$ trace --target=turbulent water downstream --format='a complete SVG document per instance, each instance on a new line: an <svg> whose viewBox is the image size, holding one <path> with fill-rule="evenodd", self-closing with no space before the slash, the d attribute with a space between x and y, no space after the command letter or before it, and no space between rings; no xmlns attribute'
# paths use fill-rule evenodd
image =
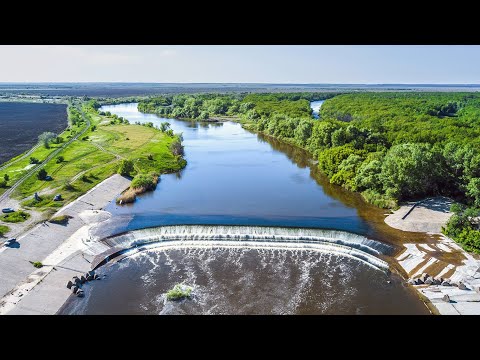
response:
<svg viewBox="0 0 480 360"><path fill-rule="evenodd" d="M114 215L111 224L101 229L105 235L127 231L134 232L107 241L120 242L131 241L128 246L147 241L160 241L161 246L152 243L150 247L103 266L98 271L108 276L101 281L87 285L85 299L72 298L61 313L90 314L118 313L135 314L372 314L418 314L429 313L423 303L406 287L398 276L382 269L381 261L372 267L377 257L388 252L388 247L369 240L376 233L369 221L359 216L358 209L327 191L313 174L311 161L304 152L251 133L232 122L204 124L168 119L138 112L135 104L122 104L100 108L136 122L152 122L156 125L167 120L175 132L182 132L188 166L178 174L163 175L156 191L142 196L131 206L119 207L113 203L106 209ZM164 294L176 284L182 282L194 288L192 298L178 302L167 302ZM302 240L323 242L314 248L298 246L252 246L251 240L270 244L275 239L293 243ZM182 236L166 235L174 225L213 224L221 227L189 227ZM327 229L323 230L280 230L278 226ZM158 229L133 231L138 228L166 226ZM190 245L183 240L193 241Z"/></svg>

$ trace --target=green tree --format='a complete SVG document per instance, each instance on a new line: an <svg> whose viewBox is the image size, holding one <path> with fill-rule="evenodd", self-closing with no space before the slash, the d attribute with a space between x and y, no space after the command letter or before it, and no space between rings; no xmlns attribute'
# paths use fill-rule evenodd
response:
<svg viewBox="0 0 480 360"><path fill-rule="evenodd" d="M121 161L118 171L119 174L123 176L131 176L131 174L134 170L134 166L133 161L125 159Z"/></svg>
<svg viewBox="0 0 480 360"><path fill-rule="evenodd" d="M37 174L37 178L40 180L45 180L47 176L47 172L46 170L42 168Z"/></svg>
<svg viewBox="0 0 480 360"><path fill-rule="evenodd" d="M50 149L50 142L52 142L52 140L56 138L56 134L55 134L51 132L45 132L41 134L38 137L39 142L43 143L44 147L48 149L49 147Z"/></svg>
<svg viewBox="0 0 480 360"><path fill-rule="evenodd" d="M166 122L162 122L160 125L160 129L162 132L166 132L170 127L170 123Z"/></svg>
<svg viewBox="0 0 480 360"><path fill-rule="evenodd" d="M4 179L7 183L9 180L10 179L8 174L4 174Z"/></svg>

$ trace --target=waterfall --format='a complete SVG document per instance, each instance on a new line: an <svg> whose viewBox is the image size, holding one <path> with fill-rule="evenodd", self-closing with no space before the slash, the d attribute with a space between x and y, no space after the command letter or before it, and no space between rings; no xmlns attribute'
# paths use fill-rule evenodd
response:
<svg viewBox="0 0 480 360"><path fill-rule="evenodd" d="M375 267L388 268L388 264L376 256L390 254L394 248L386 244L355 234L343 231L322 229L250 226L200 225L174 225L141 229L110 237L101 241L116 249L123 249L117 253L124 253L128 249L134 248L138 251L146 248L161 247L165 249L193 247L232 247L255 248L276 248L298 250L310 250L337 253L363 261Z"/></svg>

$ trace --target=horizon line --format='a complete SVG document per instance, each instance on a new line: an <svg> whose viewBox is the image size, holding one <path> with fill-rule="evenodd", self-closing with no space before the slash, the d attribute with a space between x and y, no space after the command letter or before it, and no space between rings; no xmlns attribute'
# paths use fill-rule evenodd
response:
<svg viewBox="0 0 480 360"><path fill-rule="evenodd" d="M410 86L415 85L448 85L465 86L470 85L480 86L480 83L441 83L443 82L435 83L376 83L378 82L370 83L307 83L285 82L211 82L154 82L132 81L0 81L0 84L175 84L173 85L183 84L187 85L194 84L198 85L209 84L213 84L228 85L232 84L253 85L406 85Z"/></svg>

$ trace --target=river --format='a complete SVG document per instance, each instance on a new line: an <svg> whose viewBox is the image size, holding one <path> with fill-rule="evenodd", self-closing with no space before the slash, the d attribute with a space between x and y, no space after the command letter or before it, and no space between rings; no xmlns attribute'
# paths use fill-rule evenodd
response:
<svg viewBox="0 0 480 360"><path fill-rule="evenodd" d="M139 314L216 313L363 314L423 314L428 312L425 306L397 275L370 268L362 262L336 254L321 254L309 251L287 250L217 249L149 250L103 267L100 272L108 276L104 281L90 285L85 299L74 299L64 308L63 313L87 314L116 313ZM359 199L351 200L342 189L333 189L317 171L306 153L301 150L277 141L244 130L240 124L231 122L211 123L200 123L160 118L155 115L138 113L136 103L104 106L100 109L125 117L131 122L153 122L156 126L165 121L169 122L173 130L183 134L187 167L177 174L162 175L156 190L139 197L133 205L119 206L112 202L107 208L113 215L114 232L164 225L181 224L214 224L306 227L343 230L367 236L381 237L378 230L361 211L357 205ZM164 299L166 291L182 281L195 288L193 299L171 304Z"/></svg>

